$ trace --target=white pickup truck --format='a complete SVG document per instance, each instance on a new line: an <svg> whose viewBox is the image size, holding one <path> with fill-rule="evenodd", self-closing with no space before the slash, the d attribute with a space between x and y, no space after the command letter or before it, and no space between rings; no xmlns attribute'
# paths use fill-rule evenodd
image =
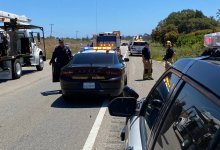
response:
<svg viewBox="0 0 220 150"><path fill-rule="evenodd" d="M142 54L142 49L146 46L144 45L148 42L144 41L133 41L130 46L130 55L137 54Z"/></svg>

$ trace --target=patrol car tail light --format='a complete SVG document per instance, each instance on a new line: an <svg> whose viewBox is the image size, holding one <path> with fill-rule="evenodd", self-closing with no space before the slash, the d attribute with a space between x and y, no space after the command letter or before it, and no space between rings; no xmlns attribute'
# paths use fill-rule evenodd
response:
<svg viewBox="0 0 220 150"><path fill-rule="evenodd" d="M63 77L73 77L71 76L75 73L71 70L65 70L61 71L61 72L60 76Z"/></svg>
<svg viewBox="0 0 220 150"><path fill-rule="evenodd" d="M120 77L122 73L121 70L115 69L107 69L106 72L105 72L107 76L116 77Z"/></svg>

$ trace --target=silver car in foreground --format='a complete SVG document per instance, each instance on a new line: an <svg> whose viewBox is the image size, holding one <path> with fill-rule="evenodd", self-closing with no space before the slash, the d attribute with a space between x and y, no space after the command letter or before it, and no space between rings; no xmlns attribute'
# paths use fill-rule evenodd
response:
<svg viewBox="0 0 220 150"><path fill-rule="evenodd" d="M185 59L177 61L174 66L167 70L157 82L147 97L137 101L138 95L135 91L126 86L124 89L124 95L127 97L119 97L111 101L109 108L110 115L114 116L127 117L125 126L121 133L121 139L125 141L125 150L146 150L150 149L161 150L175 150L180 149L189 150L200 150L207 149L214 150L220 149L220 87L219 89L220 81L220 59L215 57L209 56L211 57L203 57L192 59Z"/></svg>

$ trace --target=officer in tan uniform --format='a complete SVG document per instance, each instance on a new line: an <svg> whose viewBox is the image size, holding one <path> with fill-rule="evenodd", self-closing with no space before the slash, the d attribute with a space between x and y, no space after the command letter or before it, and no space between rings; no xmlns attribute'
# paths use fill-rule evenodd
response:
<svg viewBox="0 0 220 150"><path fill-rule="evenodd" d="M151 54L149 46L149 43L146 42L145 46L142 50L142 59L144 67L143 76L143 80L153 80L152 75L152 65Z"/></svg>
<svg viewBox="0 0 220 150"><path fill-rule="evenodd" d="M171 41L167 41L166 44L167 50L166 48L166 53L163 59L165 62L165 70L169 69L170 65L171 67L173 63L173 59L175 56L176 55L172 47L172 45Z"/></svg>

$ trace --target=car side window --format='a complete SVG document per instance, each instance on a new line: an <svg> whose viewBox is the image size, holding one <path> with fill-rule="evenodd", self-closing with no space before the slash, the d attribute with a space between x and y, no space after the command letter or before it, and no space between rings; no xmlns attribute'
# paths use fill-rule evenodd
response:
<svg viewBox="0 0 220 150"><path fill-rule="evenodd" d="M208 149L212 140L216 133L219 133L220 123L220 108L219 103L212 100L207 97L201 93L196 89L188 84L185 85L172 105L165 119L161 125L161 128L158 136L156 142L154 149L160 150L163 149L170 150L175 149L196 149L200 150L204 149Z"/></svg>
<svg viewBox="0 0 220 150"><path fill-rule="evenodd" d="M152 127L153 127L158 116L158 114L168 99L173 90L173 89L179 80L180 78L176 75L172 73L169 73L159 84L151 93L146 100L146 103L144 107L144 111L145 127L146 125L145 131L148 136L149 137Z"/></svg>

